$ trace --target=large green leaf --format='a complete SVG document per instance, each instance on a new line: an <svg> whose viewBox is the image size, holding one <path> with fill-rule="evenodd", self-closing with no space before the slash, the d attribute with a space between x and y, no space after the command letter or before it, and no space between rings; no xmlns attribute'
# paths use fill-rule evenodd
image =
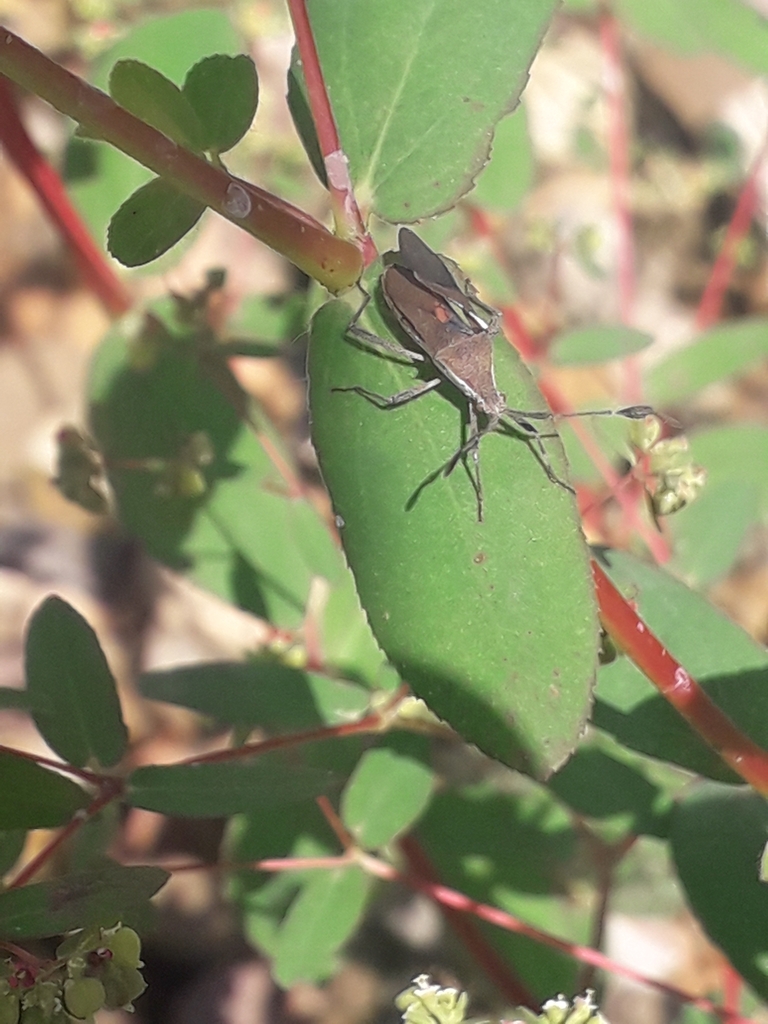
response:
<svg viewBox="0 0 768 1024"><path fill-rule="evenodd" d="M378 4L362 4L355 0L311 0L309 12L328 91L358 199L384 219L396 222L409 222L452 207L468 191L487 160L496 123L516 105L527 79L528 69L556 4L550 0L487 0L478 6L459 0L391 0Z"/></svg>
<svg viewBox="0 0 768 1024"><path fill-rule="evenodd" d="M87 806L89 799L84 790L69 779L44 768L10 752L0 752L0 786L3 796L0 806L0 830L51 828L66 824L76 812Z"/></svg>
<svg viewBox="0 0 768 1024"><path fill-rule="evenodd" d="M499 433L484 438L479 449L485 499L485 522L478 523L476 497L465 467L461 463L447 480L439 472L461 442L464 402L450 385L399 408L384 411L357 394L333 390L358 385L388 396L414 383L414 369L343 339L351 310L339 301L324 306L314 318L309 363L313 438L341 531L342 541L373 631L389 658L418 695L467 739L506 763L542 776L563 762L574 747L588 712L595 668L597 631L593 593L573 495L549 479L524 439ZM496 344L497 374L511 406L527 410L544 408L531 377L502 336ZM562 450L555 437L545 441L554 470L565 473ZM371 320L379 335L386 330L380 318Z"/></svg>
<svg viewBox="0 0 768 1024"><path fill-rule="evenodd" d="M671 836L674 859L690 905L710 937L724 952L734 967L754 988L764 1000L768 995L768 888L759 877L759 864L768 840L768 805L763 797L748 789L709 784L695 790L677 809Z"/></svg>
<svg viewBox="0 0 768 1024"><path fill-rule="evenodd" d="M114 680L95 633L83 617L61 598L50 596L35 612L28 628L25 650L25 670L34 719L45 740L62 758L79 767L92 760L105 767L115 765L124 753L127 741L127 730L123 720Z"/></svg>
<svg viewBox="0 0 768 1024"><path fill-rule="evenodd" d="M615 584L638 609L639 614L662 643L736 725L762 747L768 747L768 656L763 648L718 610L669 574L622 552L604 552L601 561ZM600 669L593 722L630 748L718 780L737 781L737 777L697 735L628 658L621 657Z"/></svg>
<svg viewBox="0 0 768 1024"><path fill-rule="evenodd" d="M86 871L0 893L0 937L15 940L52 936L91 924L110 925L130 917L134 909L144 903L160 889L169 876L162 868L147 866L126 867L105 862Z"/></svg>

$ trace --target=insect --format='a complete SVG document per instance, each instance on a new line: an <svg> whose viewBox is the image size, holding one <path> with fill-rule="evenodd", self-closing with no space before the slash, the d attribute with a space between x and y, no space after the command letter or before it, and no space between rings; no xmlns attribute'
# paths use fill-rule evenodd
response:
<svg viewBox="0 0 768 1024"><path fill-rule="evenodd" d="M553 434L542 434L533 420L555 420L551 411L510 409L505 396L496 385L493 360L493 342L500 331L501 313L481 300L471 283L452 262L434 252L413 232L403 226L398 235L399 250L388 254L388 262L380 281L382 295L400 329L417 347L416 351L389 341L359 327L358 322L371 297L367 296L346 331L350 336L363 343L390 352L415 364L430 363L437 375L388 397L359 386L334 389L355 392L383 409L404 405L435 389L447 379L467 398L469 417L467 438L442 468L447 476L466 455L473 454L474 474L470 474L477 497L478 521L483 520L483 494L479 468L479 444L483 437L497 429L505 417L530 445L550 480L572 492L572 487L555 474L542 439ZM653 412L649 406L633 406L617 410L598 410L567 415L617 415L639 420Z"/></svg>

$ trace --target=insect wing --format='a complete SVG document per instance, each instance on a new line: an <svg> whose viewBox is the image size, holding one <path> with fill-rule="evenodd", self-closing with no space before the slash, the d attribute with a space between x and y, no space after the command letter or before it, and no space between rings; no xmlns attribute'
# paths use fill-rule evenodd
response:
<svg viewBox="0 0 768 1024"><path fill-rule="evenodd" d="M439 361L441 351L458 335L468 335L472 333L449 303L421 284L410 271L393 265L385 270L381 282L382 293L399 326L433 361Z"/></svg>

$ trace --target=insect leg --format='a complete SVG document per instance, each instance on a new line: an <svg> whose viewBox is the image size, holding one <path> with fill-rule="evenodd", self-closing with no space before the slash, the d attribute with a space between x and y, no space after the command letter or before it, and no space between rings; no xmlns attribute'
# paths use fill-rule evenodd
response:
<svg viewBox="0 0 768 1024"><path fill-rule="evenodd" d="M384 396L360 386L333 388L333 392L353 392L360 395L378 407L384 409L398 407L408 403L431 391L442 383L442 378L437 378L421 383L390 396Z"/></svg>
<svg viewBox="0 0 768 1024"><path fill-rule="evenodd" d="M390 340L383 338L357 325L359 320L371 300L371 295L362 288L364 295L363 302L352 318L345 333L363 344L389 352L412 363L424 362L424 357L421 353L413 352Z"/></svg>

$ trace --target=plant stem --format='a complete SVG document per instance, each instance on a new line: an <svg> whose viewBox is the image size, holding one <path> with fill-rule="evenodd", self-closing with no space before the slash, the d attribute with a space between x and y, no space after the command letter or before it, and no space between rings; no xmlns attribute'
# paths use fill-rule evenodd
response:
<svg viewBox="0 0 768 1024"><path fill-rule="evenodd" d="M96 245L68 197L58 174L39 152L27 133L18 114L15 98L9 82L4 76L0 76L0 140L8 156L35 192L53 222L70 247L80 267L84 279L112 315L120 316L132 306L130 296L101 251Z"/></svg>
<svg viewBox="0 0 768 1024"><path fill-rule="evenodd" d="M700 686L672 656L624 598L597 563L593 560L592 568L601 620L616 645L626 654L697 733L722 759L735 772L764 796L768 795L768 753L743 734L711 700Z"/></svg>
<svg viewBox="0 0 768 1024"><path fill-rule="evenodd" d="M293 24L307 90L307 96L325 166L327 181L336 227L342 237L356 238L361 244L365 266L369 265L377 256L376 248L364 224L354 193L349 174L348 161L342 147L327 91L309 19L305 0L288 0L288 6Z"/></svg>
<svg viewBox="0 0 768 1024"><path fill-rule="evenodd" d="M354 245L333 235L307 214L281 199L227 172L177 144L115 103L110 97L69 72L4 27L0 25L0 72L37 95L80 124L86 135L109 143L161 176L185 194L199 201L263 241L334 293L353 285L362 271L361 254Z"/></svg>

